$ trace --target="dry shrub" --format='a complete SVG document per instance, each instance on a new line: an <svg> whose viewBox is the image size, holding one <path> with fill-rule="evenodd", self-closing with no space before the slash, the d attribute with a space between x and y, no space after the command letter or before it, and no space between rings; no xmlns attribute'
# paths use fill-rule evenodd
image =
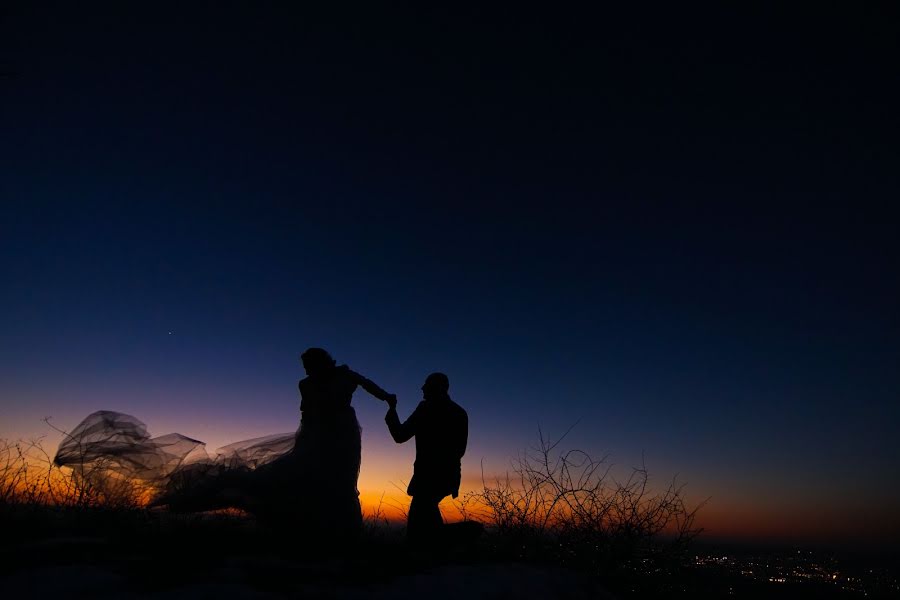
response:
<svg viewBox="0 0 900 600"><path fill-rule="evenodd" d="M41 439L12 441L0 439L0 506L12 506L17 505L128 509L145 506L149 491L138 482L116 475L102 461L93 465L62 469L55 465L51 457L43 447Z"/></svg>
<svg viewBox="0 0 900 600"><path fill-rule="evenodd" d="M5 505L38 504L50 504L59 493L55 485L57 469L52 465L52 461L43 448L40 439L36 440L20 440L13 442L6 440L0 440L0 504Z"/></svg>
<svg viewBox="0 0 900 600"><path fill-rule="evenodd" d="M522 453L513 461L511 471L491 481L482 476L483 489L468 493L457 506L464 518L474 518L486 523L496 534L494 539L521 558L545 559L602 570L652 562L677 556L701 530L695 526L695 517L702 504L691 507L686 503L683 484L674 479L658 490L651 489L648 471L644 465L632 469L625 479L616 478L606 456L598 459L581 450L562 450L559 445L566 435L554 442L540 433L538 445Z"/></svg>

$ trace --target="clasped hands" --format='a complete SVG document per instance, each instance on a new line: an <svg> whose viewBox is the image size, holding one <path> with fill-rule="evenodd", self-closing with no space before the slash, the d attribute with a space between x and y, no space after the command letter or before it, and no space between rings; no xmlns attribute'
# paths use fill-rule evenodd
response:
<svg viewBox="0 0 900 600"><path fill-rule="evenodd" d="M397 404L397 397L395 394L391 394L387 397L386 401L390 409L395 409Z"/></svg>

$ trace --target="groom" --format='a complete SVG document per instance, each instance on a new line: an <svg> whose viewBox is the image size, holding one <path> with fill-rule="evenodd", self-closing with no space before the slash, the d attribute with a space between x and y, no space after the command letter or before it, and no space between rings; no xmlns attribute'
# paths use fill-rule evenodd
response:
<svg viewBox="0 0 900 600"><path fill-rule="evenodd" d="M389 408L385 420L393 438L398 443L404 443L412 437L416 437L416 456L413 475L407 490L412 499L408 516L408 534L411 539L418 540L432 539L439 533L443 523L438 504L447 495L457 498L461 479L461 459L466 450L468 431L468 419L466 411L449 398L449 379L444 373L431 373L422 387L423 399L405 422L401 423L396 410L396 395L388 399Z"/></svg>

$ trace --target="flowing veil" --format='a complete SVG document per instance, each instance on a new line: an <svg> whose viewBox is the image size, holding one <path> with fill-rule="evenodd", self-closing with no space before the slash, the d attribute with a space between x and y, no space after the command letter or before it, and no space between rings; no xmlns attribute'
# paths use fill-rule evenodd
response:
<svg viewBox="0 0 900 600"><path fill-rule="evenodd" d="M299 430L240 441L222 447L211 457L203 442L175 433L152 438L144 423L130 415L112 411L100 411L90 414L62 441L54 459L56 465L73 469L76 475L95 489L114 489L117 482L131 482L140 487L144 504L149 507L164 506L175 512L198 512L226 508L239 508L278 526L302 526L306 534L338 538L357 534L362 525L357 486L361 457L361 431L353 409L345 406L322 415L303 417Z"/></svg>
<svg viewBox="0 0 900 600"><path fill-rule="evenodd" d="M101 487L110 479L131 481L143 487L148 494L148 500L151 505L159 503L176 490L182 490L200 477L221 477L225 474L248 473L289 454L294 448L296 436L294 432L271 435L232 443L217 450L213 457L208 453L204 442L176 433L152 437L145 424L133 416L113 411L104 410L90 414L63 439L53 460L56 465L73 469L79 477L95 486Z"/></svg>

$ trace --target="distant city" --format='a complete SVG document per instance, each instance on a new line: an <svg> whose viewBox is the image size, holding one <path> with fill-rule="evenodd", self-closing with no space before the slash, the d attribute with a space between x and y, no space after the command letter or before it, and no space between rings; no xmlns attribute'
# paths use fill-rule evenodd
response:
<svg viewBox="0 0 900 600"><path fill-rule="evenodd" d="M766 597L832 597L887 598L900 597L900 571L896 562L886 559L884 553L870 559L857 554L844 556L831 552L800 549L758 550L730 550L704 547L702 551L695 551L677 580L694 583L686 589L702 587L707 591L726 596L743 596L764 593Z"/></svg>

